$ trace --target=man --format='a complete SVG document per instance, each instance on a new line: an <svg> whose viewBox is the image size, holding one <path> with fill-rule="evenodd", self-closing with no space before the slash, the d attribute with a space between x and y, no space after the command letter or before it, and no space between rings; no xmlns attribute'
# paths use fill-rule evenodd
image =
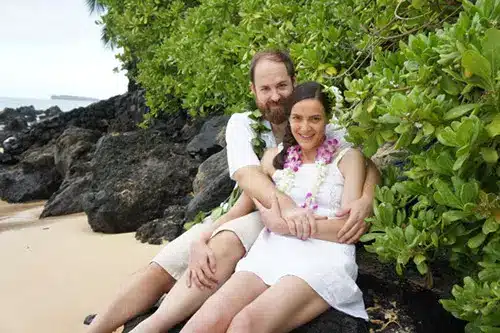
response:
<svg viewBox="0 0 500 333"><path fill-rule="evenodd" d="M255 135L251 127L252 121L246 113L233 115L227 125L226 138L230 175L247 195L270 207L274 197L279 205L282 219L266 219L261 223L259 213L255 212L247 215L245 203L240 199L231 210L214 223L210 221L197 225L166 246L142 272L136 274L128 286L120 293L106 310L95 318L89 328L92 333L110 333L128 320L150 308L164 293L168 293L161 307L138 331L153 332L160 327L167 329L196 311L211 294L231 275L238 260L244 256L264 225L274 232L282 233L291 231L299 237L306 239L314 234L315 218L309 210L299 207L287 196L275 190L273 183L261 172L259 159L253 150L251 142ZM250 70L251 91L270 131L260 134L268 149L282 141L286 123L284 112L284 101L291 94L295 81L294 65L288 55L280 51L259 52L253 57ZM346 224L339 233L340 241L351 243L356 242L366 229L364 219L371 214L374 188L380 177L374 165L369 161L363 193L363 197L348 207L343 207L342 214L350 216ZM174 285L180 278L182 283Z"/></svg>

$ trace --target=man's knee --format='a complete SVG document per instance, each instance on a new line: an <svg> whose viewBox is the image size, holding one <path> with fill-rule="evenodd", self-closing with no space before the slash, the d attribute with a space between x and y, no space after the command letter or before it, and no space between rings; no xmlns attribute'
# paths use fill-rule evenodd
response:
<svg viewBox="0 0 500 333"><path fill-rule="evenodd" d="M234 260L236 264L236 262L243 257L245 253L245 249L241 241L237 235L233 232L228 230L224 230L216 234L208 243L210 247L214 252L217 258L220 258L230 260Z"/></svg>

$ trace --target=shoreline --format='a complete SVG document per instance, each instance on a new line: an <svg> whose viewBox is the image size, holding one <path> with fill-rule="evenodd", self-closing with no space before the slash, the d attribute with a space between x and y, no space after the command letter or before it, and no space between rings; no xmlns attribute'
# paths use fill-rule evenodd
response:
<svg viewBox="0 0 500 333"><path fill-rule="evenodd" d="M60 332L85 332L84 318L91 313L96 313L106 306L121 286L129 280L130 276L146 265L162 246L143 244L134 238L134 233L116 234L102 234L93 232L88 224L86 215L81 213L38 220L38 216L42 212L44 202L40 201L23 204L10 204L0 201L0 260L2 267L0 278L0 312L2 316L0 323L0 332L18 333L35 332L45 333Z"/></svg>

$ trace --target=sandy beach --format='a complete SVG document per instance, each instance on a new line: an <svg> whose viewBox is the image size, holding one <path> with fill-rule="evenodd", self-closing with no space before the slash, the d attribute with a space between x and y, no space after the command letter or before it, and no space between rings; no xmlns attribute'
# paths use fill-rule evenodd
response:
<svg viewBox="0 0 500 333"><path fill-rule="evenodd" d="M16 205L0 202L0 333L48 333L85 332L83 320L87 314L94 313L106 305L123 283L135 272L142 267L159 251L160 247L141 243L135 240L133 233L113 235L100 234L92 232L83 213L40 220L37 218L43 209L43 201Z"/></svg>

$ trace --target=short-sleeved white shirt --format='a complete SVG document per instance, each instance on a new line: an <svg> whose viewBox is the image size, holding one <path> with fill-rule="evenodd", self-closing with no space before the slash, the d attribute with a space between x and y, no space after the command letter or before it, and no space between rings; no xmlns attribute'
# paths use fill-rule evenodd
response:
<svg viewBox="0 0 500 333"><path fill-rule="evenodd" d="M233 114L229 120L226 129L226 144L229 172L232 179L235 172L239 169L246 166L260 166L260 161L253 149L251 141L257 136L251 126L255 121L249 118L250 112ZM335 129L333 125L328 124L326 130L328 137L335 137L341 144L341 149L352 145L345 140L345 130L341 129ZM263 124L270 130L260 134L265 143L267 148L277 147L276 140L272 131L269 121L264 121Z"/></svg>

